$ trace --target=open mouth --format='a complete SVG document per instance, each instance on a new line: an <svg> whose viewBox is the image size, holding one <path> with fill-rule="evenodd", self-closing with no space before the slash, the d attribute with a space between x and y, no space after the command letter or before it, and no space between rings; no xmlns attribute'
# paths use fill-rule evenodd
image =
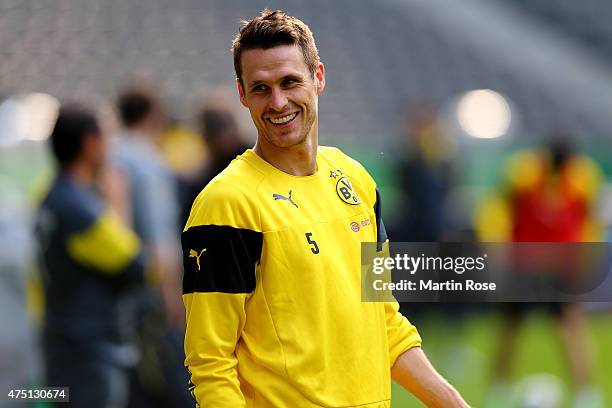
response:
<svg viewBox="0 0 612 408"><path fill-rule="evenodd" d="M276 125L282 125L280 126L286 125L293 121L297 116L299 112L294 112L294 113L284 116L277 118L268 118L268 121Z"/></svg>

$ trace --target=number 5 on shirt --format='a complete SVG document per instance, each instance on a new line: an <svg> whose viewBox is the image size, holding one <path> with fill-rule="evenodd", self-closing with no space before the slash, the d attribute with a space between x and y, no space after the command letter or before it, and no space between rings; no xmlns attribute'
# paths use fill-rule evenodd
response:
<svg viewBox="0 0 612 408"><path fill-rule="evenodd" d="M309 244L313 246L314 247L310 248L313 254L317 254L320 252L317 243L312 238L312 232L307 232L305 235L306 239Z"/></svg>

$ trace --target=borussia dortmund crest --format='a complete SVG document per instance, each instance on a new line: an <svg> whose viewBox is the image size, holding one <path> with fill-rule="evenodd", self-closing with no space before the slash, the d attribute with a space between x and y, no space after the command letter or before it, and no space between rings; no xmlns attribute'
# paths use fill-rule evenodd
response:
<svg viewBox="0 0 612 408"><path fill-rule="evenodd" d="M343 176L336 182L336 190L338 195L341 200L348 204L353 205L357 205L361 204L361 201L353 187L350 181L347 176Z"/></svg>

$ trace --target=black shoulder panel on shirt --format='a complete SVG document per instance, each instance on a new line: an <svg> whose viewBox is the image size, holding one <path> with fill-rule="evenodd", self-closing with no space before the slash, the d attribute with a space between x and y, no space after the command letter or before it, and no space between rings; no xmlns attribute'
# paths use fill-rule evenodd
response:
<svg viewBox="0 0 612 408"><path fill-rule="evenodd" d="M377 232L377 251L381 251L383 243L388 239L387 233L382 219L382 206L380 193L378 187L376 189L376 201L374 207L374 211L376 216Z"/></svg>
<svg viewBox="0 0 612 408"><path fill-rule="evenodd" d="M241 293L251 293L255 288L255 265L260 259L263 243L263 234L252 230L235 228L227 226L207 225L189 227L191 228L182 233L181 240L183 252L184 275L183 280L183 293L206 292Z"/></svg>

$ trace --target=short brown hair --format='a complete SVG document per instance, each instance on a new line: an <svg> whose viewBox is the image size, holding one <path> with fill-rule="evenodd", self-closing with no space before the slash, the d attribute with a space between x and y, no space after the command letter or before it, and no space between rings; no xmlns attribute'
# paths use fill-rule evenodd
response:
<svg viewBox="0 0 612 408"><path fill-rule="evenodd" d="M252 49L267 49L282 45L299 45L301 49L306 65L313 76L320 61L318 52L312 32L306 24L297 18L286 14L280 10L272 11L266 8L262 11L261 15L250 20L242 21L243 26L232 42L232 49L235 72L238 80L242 81L241 55L244 51Z"/></svg>
<svg viewBox="0 0 612 408"><path fill-rule="evenodd" d="M137 125L145 119L153 112L159 108L159 104L152 90L147 89L145 86L131 86L121 91L117 99L117 106L121 120L124 126L129 128Z"/></svg>
<svg viewBox="0 0 612 408"><path fill-rule="evenodd" d="M54 127L50 136L51 148L54 156L59 167L64 168L70 165L80 158L83 152L83 146L87 137L92 136L100 136L100 130L98 121L93 111L86 107L74 103L70 103L61 107Z"/></svg>

